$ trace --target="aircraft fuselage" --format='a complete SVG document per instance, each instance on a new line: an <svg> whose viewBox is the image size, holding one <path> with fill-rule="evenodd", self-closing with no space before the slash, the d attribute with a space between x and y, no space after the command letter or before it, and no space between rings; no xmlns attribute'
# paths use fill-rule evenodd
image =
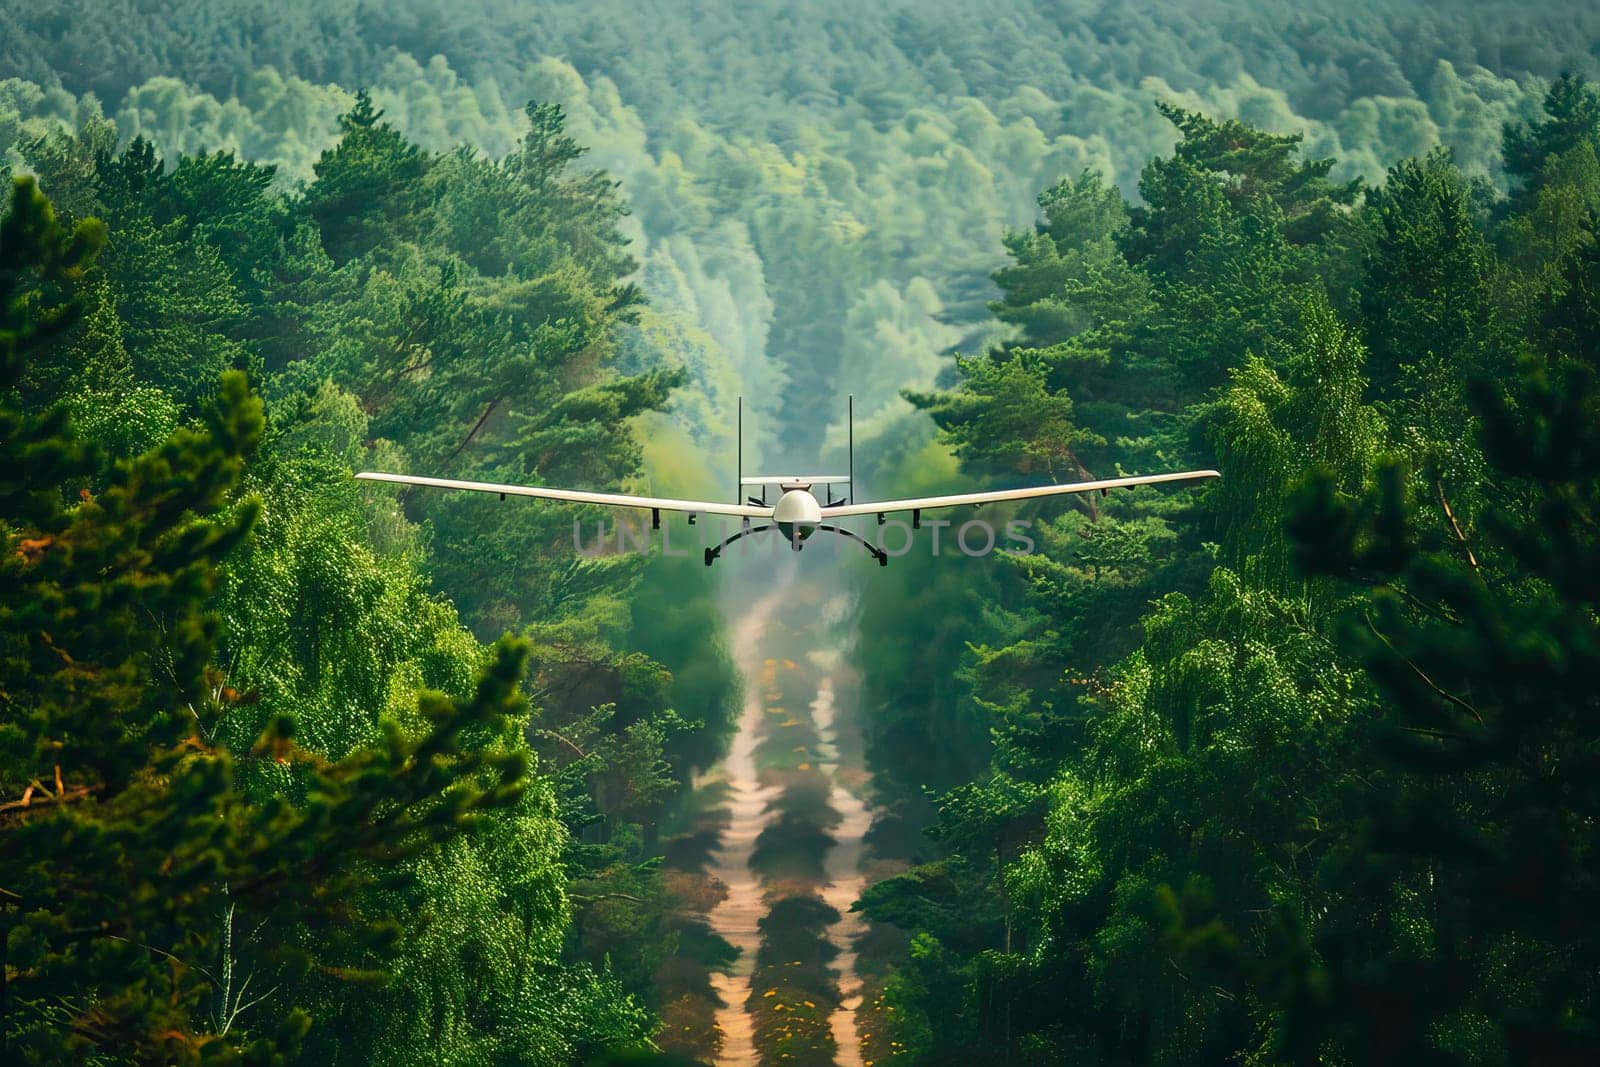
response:
<svg viewBox="0 0 1600 1067"><path fill-rule="evenodd" d="M785 491L773 509L773 522L798 552L801 543L813 533L822 520L821 505L807 487L784 487Z"/></svg>

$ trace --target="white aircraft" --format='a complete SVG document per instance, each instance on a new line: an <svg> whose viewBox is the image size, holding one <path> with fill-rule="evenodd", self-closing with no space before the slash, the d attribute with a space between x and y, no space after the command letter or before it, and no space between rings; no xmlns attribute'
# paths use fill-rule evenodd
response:
<svg viewBox="0 0 1600 1067"><path fill-rule="evenodd" d="M985 504L1098 491L1104 495L1112 489L1219 478L1218 470L1198 470L1012 489L856 503L853 490L853 396L850 405L850 473L843 475L742 476L742 399L738 418L740 502L726 503L448 479L365 471L355 475L356 479L499 494L502 501L509 495L651 511L652 529L659 529L661 511L684 513L692 525L700 514L727 516L743 519L740 531L714 547L705 548L704 564L709 567L727 546L743 537L777 528L797 552L816 530L834 533L856 540L885 567L889 554L858 535L827 520L874 514L881 526L889 513L911 511L913 528L920 528L921 512L932 509ZM833 499L835 485L850 487L846 498ZM771 486L780 491L776 501L769 504L766 493ZM760 487L760 498L745 494L750 487ZM763 525L751 526L755 519L770 520ZM822 500L812 491L823 486Z"/></svg>

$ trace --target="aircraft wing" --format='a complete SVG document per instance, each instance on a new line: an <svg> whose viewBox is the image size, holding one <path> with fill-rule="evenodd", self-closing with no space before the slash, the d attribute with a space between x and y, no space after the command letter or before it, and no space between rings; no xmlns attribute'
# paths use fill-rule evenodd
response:
<svg viewBox="0 0 1600 1067"><path fill-rule="evenodd" d="M699 514L708 514L755 518L771 518L772 508L726 503L640 496L617 493L593 492L370 472L362 472L355 475L356 479L372 481L499 494L503 497L514 495L567 502Z"/></svg>
<svg viewBox="0 0 1600 1067"><path fill-rule="evenodd" d="M913 511L967 505L975 505L1059 495L1081 493L1155 484L1201 480L1221 477L1216 470L1199 470L1008 490L988 491L928 497L857 503L821 508L823 519L892 512Z"/></svg>

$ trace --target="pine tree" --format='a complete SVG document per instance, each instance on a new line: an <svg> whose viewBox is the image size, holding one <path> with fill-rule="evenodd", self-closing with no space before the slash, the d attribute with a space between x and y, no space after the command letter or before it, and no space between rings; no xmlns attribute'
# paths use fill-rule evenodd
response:
<svg viewBox="0 0 1600 1067"><path fill-rule="evenodd" d="M1359 300L1370 354L1369 375L1373 397L1389 406L1394 425L1405 427L1403 445L1421 463L1435 463L1449 491L1470 491L1479 476L1477 452L1470 446L1472 418L1464 383L1485 371L1495 327L1495 258L1480 228L1468 183L1443 149L1420 160L1407 160L1392 168L1386 185L1372 194L1368 204L1377 224ZM1468 508L1475 501L1457 500Z"/></svg>
<svg viewBox="0 0 1600 1067"><path fill-rule="evenodd" d="M429 158L388 123L382 121L383 112L374 107L370 94L362 89L350 111L340 117L341 140L335 147L325 150L314 167L316 178L305 194L306 207L320 229L327 255L338 265L362 256L383 245L414 235L423 198L422 181L430 166Z"/></svg>
<svg viewBox="0 0 1600 1067"><path fill-rule="evenodd" d="M1582 146L1600 152L1600 93L1580 75L1564 72L1547 90L1543 102L1544 117L1537 122L1514 125L1506 129L1503 142L1503 152L1507 174L1522 184L1520 195L1526 197L1537 190L1541 174L1551 158L1565 155Z"/></svg>
<svg viewBox="0 0 1600 1067"><path fill-rule="evenodd" d="M1546 91L1541 121L1508 127L1502 139L1508 174L1515 184L1512 195L1505 203L1498 243L1508 259L1528 277L1520 280L1522 293L1535 294L1558 278L1568 258L1583 245L1590 217L1600 211L1600 94L1582 78L1565 74ZM1513 298L1510 304L1519 311L1532 300Z"/></svg>
<svg viewBox="0 0 1600 1067"><path fill-rule="evenodd" d="M1335 159L1300 160L1298 156L1303 134L1275 135L1236 120L1221 121L1163 102L1155 107L1183 134L1171 157L1148 164L1139 183L1147 204L1130 210L1130 229L1124 243L1131 261L1148 264L1155 274L1169 273L1183 266L1183 253L1211 228L1220 206L1239 212L1256 202L1269 202L1280 216L1285 237L1294 245L1313 244L1335 225L1340 209L1354 203L1361 189L1360 180L1338 183L1328 181Z"/></svg>

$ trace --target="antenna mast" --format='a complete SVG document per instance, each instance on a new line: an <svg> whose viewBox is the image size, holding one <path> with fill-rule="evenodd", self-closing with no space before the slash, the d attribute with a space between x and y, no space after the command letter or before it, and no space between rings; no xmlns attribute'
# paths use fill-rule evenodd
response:
<svg viewBox="0 0 1600 1067"><path fill-rule="evenodd" d="M744 504L743 496L742 461L742 394L737 399L736 430L737 473L736 474L735 503Z"/></svg>
<svg viewBox="0 0 1600 1067"><path fill-rule="evenodd" d="M849 394L847 400L848 448L849 503L854 504L854 487L853 434L853 394Z"/></svg>

